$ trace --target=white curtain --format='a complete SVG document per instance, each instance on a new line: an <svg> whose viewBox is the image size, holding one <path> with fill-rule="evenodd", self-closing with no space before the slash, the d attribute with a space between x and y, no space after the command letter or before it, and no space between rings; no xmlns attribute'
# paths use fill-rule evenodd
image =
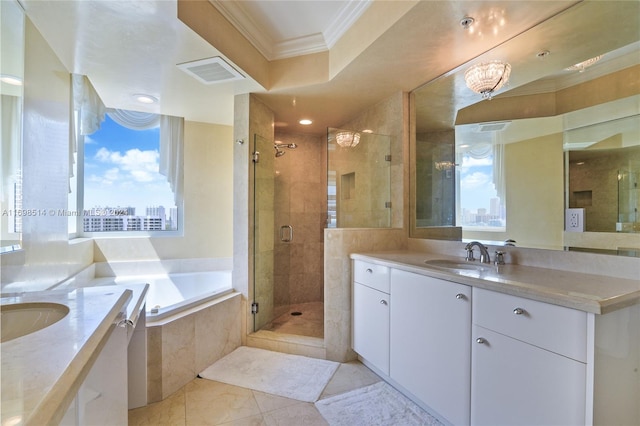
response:
<svg viewBox="0 0 640 426"><path fill-rule="evenodd" d="M493 182L499 199L502 205L506 205L506 189L504 159L504 144L500 143L495 143L493 147Z"/></svg>
<svg viewBox="0 0 640 426"><path fill-rule="evenodd" d="M79 116L80 124L79 129L81 135L89 135L98 130L105 117L106 110L105 106L89 80L85 75L72 74L73 96L73 100L74 110L80 112Z"/></svg>
<svg viewBox="0 0 640 426"><path fill-rule="evenodd" d="M184 171L183 168L184 143L184 119L180 117L162 115L160 119L160 157L159 172L166 177L174 194L174 198L177 206L182 199Z"/></svg>
<svg viewBox="0 0 640 426"><path fill-rule="evenodd" d="M118 109L109 109L108 114L114 121L124 127L134 130L144 130L158 127L160 123L160 115L158 114L134 111Z"/></svg>
<svg viewBox="0 0 640 426"><path fill-rule="evenodd" d="M21 164L21 122L22 98L17 96L3 95L1 97L0 111L1 117L1 129L2 147L0 153L2 181L2 185L0 189L0 196L3 204L8 202L13 194L13 184L17 182L20 178Z"/></svg>

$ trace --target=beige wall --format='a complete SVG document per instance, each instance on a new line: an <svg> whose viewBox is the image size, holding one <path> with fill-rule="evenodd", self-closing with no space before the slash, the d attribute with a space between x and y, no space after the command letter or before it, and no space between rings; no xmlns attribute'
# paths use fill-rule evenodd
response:
<svg viewBox="0 0 640 426"><path fill-rule="evenodd" d="M95 261L140 260L190 258L230 258L233 254L232 216L233 193L233 127L227 126L185 121L184 133L184 233L182 237L133 238L95 238Z"/></svg>

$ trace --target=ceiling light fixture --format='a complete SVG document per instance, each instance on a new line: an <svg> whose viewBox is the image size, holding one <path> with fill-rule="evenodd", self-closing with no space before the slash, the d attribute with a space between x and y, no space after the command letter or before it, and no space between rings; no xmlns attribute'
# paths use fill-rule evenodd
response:
<svg viewBox="0 0 640 426"><path fill-rule="evenodd" d="M582 62L576 64L569 67L565 68L565 70L570 71L577 71L582 72L587 68L593 65L601 59L603 55L599 55L599 56L594 57Z"/></svg>
<svg viewBox="0 0 640 426"><path fill-rule="evenodd" d="M352 148L358 145L360 140L360 133L351 131L339 131L335 136L337 144L342 147L348 148Z"/></svg>
<svg viewBox="0 0 640 426"><path fill-rule="evenodd" d="M511 69L510 64L497 60L478 64L469 68L464 75L465 81L468 87L475 92L481 94L483 99L491 99L493 94L507 83L510 75Z"/></svg>
<svg viewBox="0 0 640 426"><path fill-rule="evenodd" d="M153 96L144 94L135 94L134 97L138 102L146 104L153 104L159 101L157 98Z"/></svg>
<svg viewBox="0 0 640 426"><path fill-rule="evenodd" d="M303 119L298 122L302 125L310 125L312 124L312 120L308 119Z"/></svg>

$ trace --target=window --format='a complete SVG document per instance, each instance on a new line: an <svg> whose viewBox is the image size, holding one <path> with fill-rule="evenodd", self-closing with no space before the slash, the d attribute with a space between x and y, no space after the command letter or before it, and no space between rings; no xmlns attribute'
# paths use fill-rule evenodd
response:
<svg viewBox="0 0 640 426"><path fill-rule="evenodd" d="M159 125L143 130L133 130L116 123L108 112L104 121L96 132L84 137L84 197L83 232L141 231L165 231L178 229L178 209L174 200L174 195L166 178L159 173Z"/></svg>
<svg viewBox="0 0 640 426"><path fill-rule="evenodd" d="M75 137L70 144L71 162L69 208L69 236L91 236L95 233L109 233L113 236L124 235L172 235L181 231L182 157L183 122L182 118L123 110L106 110L88 79L83 76L73 75L73 85Z"/></svg>

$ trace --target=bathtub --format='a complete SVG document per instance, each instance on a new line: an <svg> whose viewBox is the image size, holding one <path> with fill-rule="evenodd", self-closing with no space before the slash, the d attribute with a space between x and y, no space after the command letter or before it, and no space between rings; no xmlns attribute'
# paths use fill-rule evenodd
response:
<svg viewBox="0 0 640 426"><path fill-rule="evenodd" d="M166 274L130 275L95 278L87 285L93 286L102 285L126 285L145 283L149 284L146 299L146 322L158 321L177 314L232 292L232 274L230 270L218 270L214 271L176 273Z"/></svg>

